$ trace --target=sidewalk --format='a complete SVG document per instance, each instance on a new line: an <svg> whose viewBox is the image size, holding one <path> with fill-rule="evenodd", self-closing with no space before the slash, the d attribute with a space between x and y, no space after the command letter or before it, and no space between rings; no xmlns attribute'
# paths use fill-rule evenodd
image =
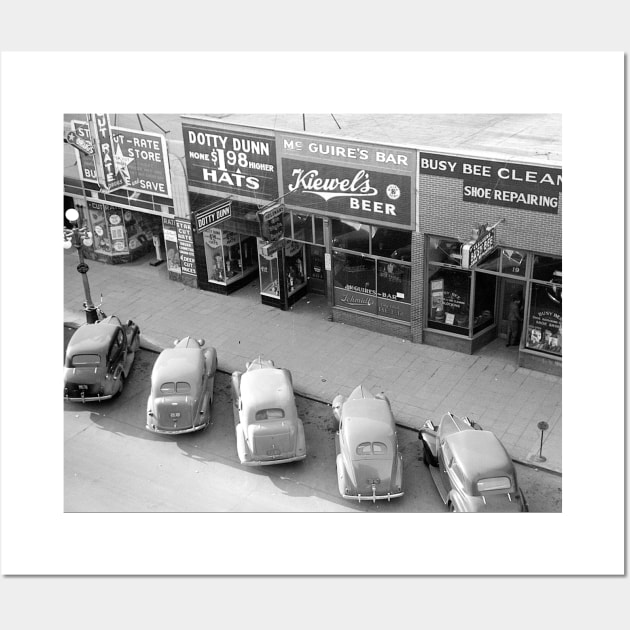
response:
<svg viewBox="0 0 630 630"><path fill-rule="evenodd" d="M168 278L165 264L155 267L150 266L150 256L139 261L123 265L110 265L90 260L88 277L93 299L98 303L102 292L104 312L136 321L140 327L143 346L160 350L186 335L201 337L217 349L219 369L225 372L244 369L245 362L260 355L291 371L296 392L329 404L337 393L347 394L361 382L374 392L383 391L390 399L396 420L401 425L417 429L428 419L438 420L445 411L468 416L496 434L515 460L558 472L562 472L562 378L516 367L516 350L505 349L504 340L498 339L473 356L420 344L329 321L329 311L324 296L305 296L287 312L261 304L256 275L249 285L229 296L193 289ZM64 322L86 323L81 306L85 299L80 274L76 271L77 257L74 249L64 252ZM546 461L541 464L534 460L540 449L540 432L536 426L542 419L550 425L545 433L542 451Z"/></svg>

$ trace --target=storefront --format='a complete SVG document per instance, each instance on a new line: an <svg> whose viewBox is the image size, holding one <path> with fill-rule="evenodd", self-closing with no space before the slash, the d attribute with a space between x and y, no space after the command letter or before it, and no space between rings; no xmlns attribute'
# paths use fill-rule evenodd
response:
<svg viewBox="0 0 630 630"><path fill-rule="evenodd" d="M292 215L293 237L297 239L296 223L300 226L299 232L308 244L306 262L309 274L321 274L323 263L322 286L327 292L334 320L409 338L411 322L411 244L415 221L415 189L416 153L411 149L306 135L277 132L277 137L282 199Z"/></svg>
<svg viewBox="0 0 630 630"><path fill-rule="evenodd" d="M167 252L163 220L175 214L171 188L171 177L166 140L162 135L139 130L121 128L111 124L108 115L86 115L86 120L72 120L68 126L69 130L93 146L91 155L77 148L68 150L74 152L75 162L66 170L64 208L73 207L79 212L82 222L93 234L93 246L85 249L85 257L114 264L125 263L147 256L158 262L164 262ZM103 166L109 160L116 163L116 174L121 179L114 181ZM105 156L96 160L99 151ZM94 142L95 134L102 136Z"/></svg>
<svg viewBox="0 0 630 630"><path fill-rule="evenodd" d="M561 372L562 341L561 168L538 164L507 163L452 155L421 153L419 157L419 205L426 231L424 238L424 309L422 342L472 354L493 339L500 337L514 344L520 365L555 373Z"/></svg>

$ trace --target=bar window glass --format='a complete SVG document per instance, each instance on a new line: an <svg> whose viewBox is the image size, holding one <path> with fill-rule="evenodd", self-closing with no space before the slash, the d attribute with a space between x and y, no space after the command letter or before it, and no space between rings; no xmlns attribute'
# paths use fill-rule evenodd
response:
<svg viewBox="0 0 630 630"><path fill-rule="evenodd" d="M378 256L411 262L411 232L380 227L374 227L372 238L372 254Z"/></svg>
<svg viewBox="0 0 630 630"><path fill-rule="evenodd" d="M339 288L371 295L376 295L376 284L375 261L367 257L335 251L333 253L333 265L334 285Z"/></svg>
<svg viewBox="0 0 630 630"><path fill-rule="evenodd" d="M357 222L334 219L331 221L333 246L349 250L365 253L369 253L370 241L370 227Z"/></svg>
<svg viewBox="0 0 630 630"><path fill-rule="evenodd" d="M385 261L378 261L377 268L377 296L383 298L410 303L411 289L411 267L409 266Z"/></svg>

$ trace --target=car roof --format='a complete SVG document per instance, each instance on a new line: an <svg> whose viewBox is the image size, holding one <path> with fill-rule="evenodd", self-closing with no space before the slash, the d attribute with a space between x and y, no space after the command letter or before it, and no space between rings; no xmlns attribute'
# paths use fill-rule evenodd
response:
<svg viewBox="0 0 630 630"><path fill-rule="evenodd" d="M114 325L107 323L102 322L95 324L85 324L79 327L75 332L68 343L67 354L70 355L95 353L108 349L111 342L118 329L118 325Z"/></svg>
<svg viewBox="0 0 630 630"><path fill-rule="evenodd" d="M204 363L203 351L198 347L174 347L163 350L158 357L154 365L151 379L152 387L159 389L163 383L173 381L184 381L192 384L200 381Z"/></svg>
<svg viewBox="0 0 630 630"><path fill-rule="evenodd" d="M393 442L395 430L393 417L388 402L381 399L373 398L369 399L350 399L345 402L342 409L342 425L344 434L349 444L355 445L365 442L383 441L389 443Z"/></svg>
<svg viewBox="0 0 630 630"><path fill-rule="evenodd" d="M240 386L244 407L257 409L294 406L294 396L289 374L286 369L265 367L265 368L256 369L243 373Z"/></svg>
<svg viewBox="0 0 630 630"><path fill-rule="evenodd" d="M514 466L508 453L498 438L490 431L470 429L448 435L445 439L449 446L464 476L473 483L480 479L491 477L504 476L513 477Z"/></svg>

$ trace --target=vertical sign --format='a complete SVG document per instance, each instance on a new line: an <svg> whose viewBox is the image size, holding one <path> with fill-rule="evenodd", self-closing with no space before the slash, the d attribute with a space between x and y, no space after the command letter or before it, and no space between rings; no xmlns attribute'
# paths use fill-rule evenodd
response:
<svg viewBox="0 0 630 630"><path fill-rule="evenodd" d="M179 248L180 261L182 273L196 278L197 274L194 254L192 230L190 221L183 219L175 219L176 231Z"/></svg>
<svg viewBox="0 0 630 630"><path fill-rule="evenodd" d="M94 144L97 179L100 187L107 192L111 192L127 185L130 181L129 175L126 171L126 164L122 155L116 156L116 148L113 141L110 123L109 114L87 114L88 123Z"/></svg>
<svg viewBox="0 0 630 630"><path fill-rule="evenodd" d="M179 275L182 271L181 267L179 251L177 239L177 232L174 218L166 217L162 217L163 227L163 231L166 251L167 267L168 271Z"/></svg>

